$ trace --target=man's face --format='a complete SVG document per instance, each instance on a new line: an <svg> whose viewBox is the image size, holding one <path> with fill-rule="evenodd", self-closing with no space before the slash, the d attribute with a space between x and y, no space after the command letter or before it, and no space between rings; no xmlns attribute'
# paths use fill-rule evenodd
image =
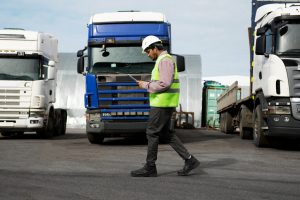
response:
<svg viewBox="0 0 300 200"><path fill-rule="evenodd" d="M148 57L150 57L154 62L156 60L158 56L157 53L157 49L155 48L151 49L148 49L145 51Z"/></svg>

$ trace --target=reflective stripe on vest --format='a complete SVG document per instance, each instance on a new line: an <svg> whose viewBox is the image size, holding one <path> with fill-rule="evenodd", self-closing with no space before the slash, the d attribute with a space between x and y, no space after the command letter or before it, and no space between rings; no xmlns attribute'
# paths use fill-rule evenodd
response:
<svg viewBox="0 0 300 200"><path fill-rule="evenodd" d="M171 60L174 65L174 76L173 81L169 89L161 92L155 93L150 93L150 106L155 107L177 107L179 102L179 87L180 89L179 78L176 64L173 60L172 56L168 54L160 55L157 59L151 75L151 80L156 80L156 81L160 80L159 67L159 63L160 63L162 59L166 58Z"/></svg>

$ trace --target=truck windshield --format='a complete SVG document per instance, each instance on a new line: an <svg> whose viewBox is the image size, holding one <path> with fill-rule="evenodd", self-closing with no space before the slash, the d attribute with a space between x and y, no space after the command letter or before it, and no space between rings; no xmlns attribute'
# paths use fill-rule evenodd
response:
<svg viewBox="0 0 300 200"><path fill-rule="evenodd" d="M38 80L39 78L40 64L39 59L35 58L31 58L21 57L23 58L15 57L0 57L0 80Z"/></svg>
<svg viewBox="0 0 300 200"><path fill-rule="evenodd" d="M287 55L300 56L300 24L296 23L290 23L292 24L287 24L282 27L278 29L277 34L276 49L276 53L279 55Z"/></svg>
<svg viewBox="0 0 300 200"><path fill-rule="evenodd" d="M151 73L155 62L151 60L146 54L142 54L142 50L140 46L136 47L108 47L104 48L96 47L92 47L90 50L90 67L89 71L93 73L113 73L122 74L126 73L135 74L133 73L144 74Z"/></svg>

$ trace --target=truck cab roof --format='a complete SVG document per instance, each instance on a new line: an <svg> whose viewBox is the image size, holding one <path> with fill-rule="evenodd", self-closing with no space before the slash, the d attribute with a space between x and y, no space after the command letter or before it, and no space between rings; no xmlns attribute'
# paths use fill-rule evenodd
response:
<svg viewBox="0 0 300 200"><path fill-rule="evenodd" d="M54 36L48 33L39 32L20 29L0 29L0 54L17 54L18 52L22 52L26 54L37 54L42 55L46 57L51 60L58 62L58 50L57 52L58 40Z"/></svg>
<svg viewBox="0 0 300 200"><path fill-rule="evenodd" d="M89 24L106 23L112 23L131 22L167 22L165 15L161 13L155 12L146 12L128 11L124 11L120 12L101 13L93 15L90 19Z"/></svg>
<svg viewBox="0 0 300 200"><path fill-rule="evenodd" d="M300 13L300 3L291 3L287 4L271 4L262 6L259 8L258 8L256 13L255 20L256 23L260 23L260 27L265 26L263 25L271 23L273 19L279 16L287 15L299 15Z"/></svg>

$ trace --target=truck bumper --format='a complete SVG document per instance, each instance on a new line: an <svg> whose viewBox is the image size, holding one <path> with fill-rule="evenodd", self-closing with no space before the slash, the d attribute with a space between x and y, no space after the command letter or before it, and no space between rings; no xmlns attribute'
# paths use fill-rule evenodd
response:
<svg viewBox="0 0 300 200"><path fill-rule="evenodd" d="M15 131L28 131L35 130L43 128L44 124L44 118L30 118L26 119L0 119L0 132L3 131L10 131L8 132Z"/></svg>
<svg viewBox="0 0 300 200"><path fill-rule="evenodd" d="M267 135L270 136L290 137L295 137L300 138L300 120L297 120L290 115L269 115L267 118L267 119L269 130Z"/></svg>
<svg viewBox="0 0 300 200"><path fill-rule="evenodd" d="M114 135L128 135L136 133L145 133L147 125L147 122L94 122L96 121L91 122L87 121L86 126L86 130L87 132L103 134Z"/></svg>

